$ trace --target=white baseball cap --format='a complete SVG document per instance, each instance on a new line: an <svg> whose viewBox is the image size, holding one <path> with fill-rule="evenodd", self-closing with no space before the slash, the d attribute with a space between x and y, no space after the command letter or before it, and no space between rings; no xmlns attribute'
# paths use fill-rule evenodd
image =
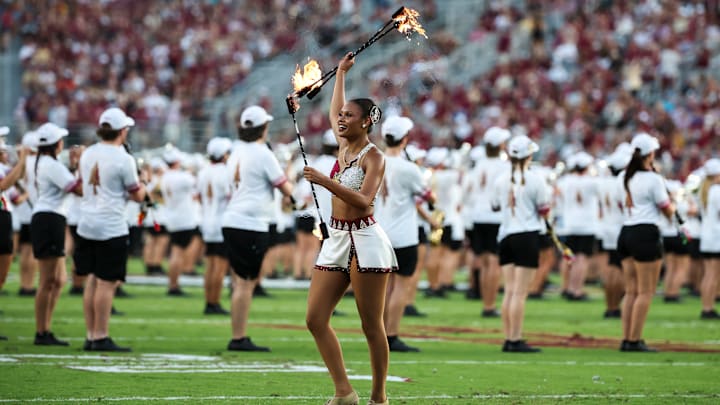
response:
<svg viewBox="0 0 720 405"><path fill-rule="evenodd" d="M324 146L337 147L338 145L337 139L332 129L328 129L323 133L322 138L322 143Z"/></svg>
<svg viewBox="0 0 720 405"><path fill-rule="evenodd" d="M659 141L654 137L646 133L639 133L632 138L631 145L632 147L639 150L642 156L647 156L652 152L660 148Z"/></svg>
<svg viewBox="0 0 720 405"><path fill-rule="evenodd" d="M519 159L523 159L533 154L539 150L539 146L528 137L525 135L518 135L513 138L509 141L508 148L508 154L513 158Z"/></svg>
<svg viewBox="0 0 720 405"><path fill-rule="evenodd" d="M418 160L419 159L425 158L427 154L427 151L413 144L409 144L405 149L408 156L410 160L414 162Z"/></svg>
<svg viewBox="0 0 720 405"><path fill-rule="evenodd" d="M716 158L712 158L705 162L703 166L703 172L704 170L706 176L711 176L720 175L720 159Z"/></svg>
<svg viewBox="0 0 720 405"><path fill-rule="evenodd" d="M431 167L437 166L441 164L446 164L449 156L449 150L444 147L433 147L428 150L425 160L426 164Z"/></svg>
<svg viewBox="0 0 720 405"><path fill-rule="evenodd" d="M486 148L481 145L477 145L472 148L469 153L469 156L472 161L476 161L481 160L487 157L486 150L484 149Z"/></svg>
<svg viewBox="0 0 720 405"><path fill-rule="evenodd" d="M494 126L485 131L483 137L483 141L487 144L497 147L508 140L511 136L511 132L509 130Z"/></svg>
<svg viewBox="0 0 720 405"><path fill-rule="evenodd" d="M396 142L397 142L404 138L413 127L414 125L413 121L409 118L400 116L391 116L386 118L381 127L381 132L384 137L390 136L389 137Z"/></svg>
<svg viewBox="0 0 720 405"><path fill-rule="evenodd" d="M586 152L582 151L575 154L573 160L575 169L576 168L584 169L588 167L593 163L594 159L591 155Z"/></svg>
<svg viewBox="0 0 720 405"><path fill-rule="evenodd" d="M52 145L60 141L61 139L69 134L68 130L60 127L53 123L48 122L41 126L35 131L38 139L37 146L47 146Z"/></svg>
<svg viewBox="0 0 720 405"><path fill-rule="evenodd" d="M149 163L152 170L157 170L161 169L163 170L167 169L167 165L163 159L159 157L155 157L151 159Z"/></svg>
<svg viewBox="0 0 720 405"><path fill-rule="evenodd" d="M6 126L0 126L0 136L5 136L9 134L10 130L10 128Z"/></svg>
<svg viewBox="0 0 720 405"><path fill-rule="evenodd" d="M162 156L162 159L169 165L179 162L183 160L183 155L180 150L173 146L169 146L164 149Z"/></svg>
<svg viewBox="0 0 720 405"><path fill-rule="evenodd" d="M268 122L273 120L273 116L269 115L265 109L256 105L248 107L242 112L240 124L242 128L252 128L262 126Z"/></svg>
<svg viewBox="0 0 720 405"><path fill-rule="evenodd" d="M37 151L38 143L38 137L35 131L29 131L23 135L23 137L21 141L22 146L26 147L35 152Z"/></svg>
<svg viewBox="0 0 720 405"><path fill-rule="evenodd" d="M228 138L216 137L210 140L207 145L207 153L210 157L215 158L220 158L230 151L232 147L232 142Z"/></svg>
<svg viewBox="0 0 720 405"><path fill-rule="evenodd" d="M632 156L633 152L633 147L627 142L623 142L619 144L616 147L614 152L626 154Z"/></svg>
<svg viewBox="0 0 720 405"><path fill-rule="evenodd" d="M617 150L606 159L608 165L612 168L618 170L624 169L628 165L630 161L632 156L628 151L619 150L615 149Z"/></svg>
<svg viewBox="0 0 720 405"><path fill-rule="evenodd" d="M120 130L127 127L131 127L135 125L135 121L124 113L121 109L114 107L105 110L101 115L99 121L99 126L102 126L104 124L108 124L114 130Z"/></svg>

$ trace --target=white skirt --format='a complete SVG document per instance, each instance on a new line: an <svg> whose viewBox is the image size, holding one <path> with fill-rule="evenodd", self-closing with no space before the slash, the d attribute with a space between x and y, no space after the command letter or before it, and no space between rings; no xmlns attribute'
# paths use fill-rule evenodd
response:
<svg viewBox="0 0 720 405"><path fill-rule="evenodd" d="M341 271L349 273L351 260L356 257L359 272L377 272L384 273L393 272L398 270L397 260L391 244L386 234L372 216L353 220L342 220L331 217L328 239L324 240L316 263L315 268L324 271Z"/></svg>

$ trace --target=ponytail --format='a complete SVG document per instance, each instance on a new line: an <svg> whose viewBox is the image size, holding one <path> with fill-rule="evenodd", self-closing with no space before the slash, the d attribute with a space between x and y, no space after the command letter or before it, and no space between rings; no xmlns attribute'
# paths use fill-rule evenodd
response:
<svg viewBox="0 0 720 405"><path fill-rule="evenodd" d="M49 145L38 146L38 152L36 158L34 167L35 179L35 186L36 190L39 190L38 185L38 178L37 174L38 170L38 166L41 156L46 155L50 156L54 159L57 159L56 150L58 143L53 143L55 144Z"/></svg>
<svg viewBox="0 0 720 405"><path fill-rule="evenodd" d="M707 208L709 190L711 186L713 183L710 178L706 177L705 177L702 182L700 186L700 188L699 195L701 204L703 208Z"/></svg>
<svg viewBox="0 0 720 405"><path fill-rule="evenodd" d="M626 193L626 206L629 208L633 207L633 202L631 194L629 188L629 182L635 174L639 171L643 171L643 161L645 157L641 155L640 149L636 148L634 151L631 159L627 166L623 182Z"/></svg>
<svg viewBox="0 0 720 405"><path fill-rule="evenodd" d="M524 172L525 168L525 162L531 157L529 156L525 158L511 158L511 177L510 175L511 183L509 199L509 203L513 217L515 213L516 201L514 191L514 186L515 182L514 173L517 166L520 173L521 179L521 185L524 186L525 184Z"/></svg>

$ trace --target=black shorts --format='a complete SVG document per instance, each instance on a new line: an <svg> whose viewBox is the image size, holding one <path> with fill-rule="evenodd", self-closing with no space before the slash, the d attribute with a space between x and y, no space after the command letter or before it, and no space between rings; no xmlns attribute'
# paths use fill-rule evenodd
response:
<svg viewBox="0 0 720 405"><path fill-rule="evenodd" d="M497 237L500 224L479 223L475 223L472 230L470 240L473 253L477 255L484 253L498 254L498 246Z"/></svg>
<svg viewBox="0 0 720 405"><path fill-rule="evenodd" d="M653 224L640 224L629 226L623 226L618 238L617 249L618 253L622 259L630 257L639 262L650 262L660 260L663 256L664 250L659 228Z"/></svg>
<svg viewBox="0 0 720 405"><path fill-rule="evenodd" d="M31 233L31 228L30 224L21 224L21 226L19 232L19 241L18 239L19 244L32 244Z"/></svg>
<svg viewBox="0 0 720 405"><path fill-rule="evenodd" d="M295 227L297 232L312 234L315 227L315 218L311 216L302 216L296 218L295 223Z"/></svg>
<svg viewBox="0 0 720 405"><path fill-rule="evenodd" d="M688 241L688 251L692 259L702 259L702 255L700 251L700 239L693 239Z"/></svg>
<svg viewBox="0 0 720 405"><path fill-rule="evenodd" d="M198 228L193 229L174 232L170 232L170 242L171 246L178 246L184 249L188 247L192 241L194 237L201 235Z"/></svg>
<svg viewBox="0 0 720 405"><path fill-rule="evenodd" d="M420 226L418 229L419 244L423 244L424 245L429 243L427 234L424 227Z"/></svg>
<svg viewBox="0 0 720 405"><path fill-rule="evenodd" d="M61 257L65 256L64 246L65 240L65 236L66 218L62 215L52 212L39 212L32 215L31 224L31 234L34 256L38 259Z"/></svg>
<svg viewBox="0 0 720 405"><path fill-rule="evenodd" d="M621 269L622 269L622 267L621 263L622 259L620 255L617 250L609 250L607 251L608 255L608 265L613 266L615 266Z"/></svg>
<svg viewBox="0 0 720 405"><path fill-rule="evenodd" d="M251 231L233 228L223 228L222 230L225 243L227 247L229 262L234 272L240 277L246 280L253 280L258 277L265 254L269 248L270 236L270 232L261 232Z"/></svg>
<svg viewBox="0 0 720 405"><path fill-rule="evenodd" d="M554 242L552 238L549 234L545 233L547 234L540 234L539 237L539 250L543 250L551 248L554 248Z"/></svg>
<svg viewBox="0 0 720 405"><path fill-rule="evenodd" d="M86 239L79 235L76 235L73 257L76 269L76 274L82 276L93 274L98 278L105 281L125 281L127 268L129 237L130 236L126 235L101 241Z"/></svg>
<svg viewBox="0 0 720 405"><path fill-rule="evenodd" d="M78 236L77 231L77 225L68 225L68 229L72 238L73 238L73 241L76 241Z"/></svg>
<svg viewBox="0 0 720 405"><path fill-rule="evenodd" d="M499 244L499 257L500 265L514 264L516 266L531 268L537 268L539 264L539 233L536 231L527 232L512 234L505 237Z"/></svg>
<svg viewBox="0 0 720 405"><path fill-rule="evenodd" d="M596 250L596 240L595 236L591 235L568 235L566 239L566 243L569 248L576 254L583 254L587 256L590 256L594 254Z"/></svg>
<svg viewBox="0 0 720 405"><path fill-rule="evenodd" d="M228 250L224 242L206 242L205 244L206 248L205 253L206 256L219 256L224 258L228 258Z"/></svg>
<svg viewBox="0 0 720 405"><path fill-rule="evenodd" d="M277 224L270 224L269 226L268 239L268 249L273 247L278 244L279 244L280 236L277 230Z"/></svg>
<svg viewBox="0 0 720 405"><path fill-rule="evenodd" d="M154 226L149 226L144 229L147 229L150 234L150 235L155 236L167 235L169 233L164 225L160 225L158 230L156 230Z"/></svg>
<svg viewBox="0 0 720 405"><path fill-rule="evenodd" d="M418 248L417 244L412 246L395 249L394 250L397 260L398 266L398 270L395 274L408 277L413 275L418 261Z"/></svg>
<svg viewBox="0 0 720 405"><path fill-rule="evenodd" d="M463 241L461 240L452 240L452 226L448 225L443 228L443 232L441 240L441 244L446 247L453 251L457 251L461 249Z"/></svg>
<svg viewBox="0 0 720 405"><path fill-rule="evenodd" d="M689 255L689 250L688 245L682 243L682 238L679 236L672 237L663 237L663 247L666 253L672 253L678 255Z"/></svg>
<svg viewBox="0 0 720 405"><path fill-rule="evenodd" d="M279 245L293 243L297 240L296 239L295 232L293 228L286 228L282 233L278 233L277 238L277 244Z"/></svg>
<svg viewBox="0 0 720 405"><path fill-rule="evenodd" d="M12 216L10 212L2 210L0 213L0 255L13 254L13 235Z"/></svg>

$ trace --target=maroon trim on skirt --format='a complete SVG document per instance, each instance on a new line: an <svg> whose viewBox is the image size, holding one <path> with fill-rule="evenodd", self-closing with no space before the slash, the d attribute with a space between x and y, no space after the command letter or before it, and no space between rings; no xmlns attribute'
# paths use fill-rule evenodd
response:
<svg viewBox="0 0 720 405"><path fill-rule="evenodd" d="M350 220L346 219L339 219L331 216L330 226L335 229L347 231L351 231L356 230L367 228L375 224L376 222L375 218L372 215L364 217Z"/></svg>

